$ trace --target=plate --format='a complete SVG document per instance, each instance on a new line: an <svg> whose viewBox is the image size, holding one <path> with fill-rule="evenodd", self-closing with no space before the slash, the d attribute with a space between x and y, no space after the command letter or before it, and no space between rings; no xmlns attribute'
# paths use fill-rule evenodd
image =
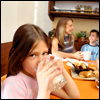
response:
<svg viewBox="0 0 100 100"><path fill-rule="evenodd" d="M73 66L70 62L72 62L74 65L74 62L79 62L84 63L87 67L88 65L89 64L83 61L79 61L75 59L76 60L72 59L71 60L69 59L66 61L71 61L67 63L66 65L71 66L69 67L73 67Z"/></svg>
<svg viewBox="0 0 100 100"><path fill-rule="evenodd" d="M75 71L75 68L73 67L71 67L71 75L73 78L85 80L95 80L95 77L87 78L83 78L78 75Z"/></svg>

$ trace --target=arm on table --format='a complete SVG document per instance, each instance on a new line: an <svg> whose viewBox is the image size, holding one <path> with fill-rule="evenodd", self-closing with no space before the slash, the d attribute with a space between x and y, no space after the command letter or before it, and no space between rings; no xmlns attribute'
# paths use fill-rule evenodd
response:
<svg viewBox="0 0 100 100"><path fill-rule="evenodd" d="M75 53L67 53L59 51L58 50L58 43L59 43L57 38L54 38L52 41L52 46L51 50L53 55L64 58L68 57L69 58L83 59L83 54L81 54L81 51L79 51Z"/></svg>
<svg viewBox="0 0 100 100"><path fill-rule="evenodd" d="M74 81L64 67L64 71L63 75L65 78L67 82L63 88L59 90L54 91L51 93L61 98L68 99L76 99L80 97L80 94L77 86Z"/></svg>

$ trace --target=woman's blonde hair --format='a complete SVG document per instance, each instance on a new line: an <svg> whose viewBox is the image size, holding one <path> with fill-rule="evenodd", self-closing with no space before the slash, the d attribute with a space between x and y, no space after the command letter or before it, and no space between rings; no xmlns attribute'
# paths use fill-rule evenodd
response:
<svg viewBox="0 0 100 100"><path fill-rule="evenodd" d="M73 23L73 20L70 18L66 17L62 17L58 22L54 35L54 37L57 37L59 42L59 45L63 50L64 46L64 37L65 33L64 35L65 31L65 28L67 24L67 23L70 19ZM72 45L71 44L71 42L72 38L70 34L69 35L68 46Z"/></svg>

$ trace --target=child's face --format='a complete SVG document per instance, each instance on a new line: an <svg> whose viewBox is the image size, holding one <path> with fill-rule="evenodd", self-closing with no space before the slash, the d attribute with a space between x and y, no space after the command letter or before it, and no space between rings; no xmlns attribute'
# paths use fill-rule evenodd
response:
<svg viewBox="0 0 100 100"><path fill-rule="evenodd" d="M30 55L28 55L28 57L23 61L22 65L24 73L26 73L33 76L35 76L34 71L35 73L34 68L36 68L38 67L38 65L43 58L43 57L47 56L48 52L48 48L45 43L45 42L41 40L42 41L39 41L38 45L34 48ZM27 72L28 72L29 73L27 73Z"/></svg>
<svg viewBox="0 0 100 100"><path fill-rule="evenodd" d="M90 43L95 43L98 39L96 32L91 32L89 38Z"/></svg>
<svg viewBox="0 0 100 100"><path fill-rule="evenodd" d="M74 28L73 25L73 23L70 19L67 23L66 28L67 29L65 29L67 34L71 34Z"/></svg>

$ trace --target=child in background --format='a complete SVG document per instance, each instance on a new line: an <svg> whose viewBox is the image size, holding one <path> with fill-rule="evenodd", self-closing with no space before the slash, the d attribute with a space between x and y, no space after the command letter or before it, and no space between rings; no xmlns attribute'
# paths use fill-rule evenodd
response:
<svg viewBox="0 0 100 100"><path fill-rule="evenodd" d="M65 69L62 61L55 61L53 60L47 64L45 64L45 63L48 58L49 51L50 45L49 37L44 33L42 29L35 25L31 24L25 24L21 26L20 26L15 33L11 49L9 53L8 66L8 70L7 77L3 82L1 88L1 99L43 99L50 99L50 93L51 93L62 98L70 98L74 99L79 98L79 91L75 83L68 73ZM67 81L67 82L62 89L56 91L52 91L53 89L53 80L58 74L63 74L63 75ZM60 62L60 65L56 64ZM56 69L58 69L59 70L55 72ZM55 67L50 67L53 65ZM37 72L34 70L37 69Z"/></svg>
<svg viewBox="0 0 100 100"><path fill-rule="evenodd" d="M91 56L90 60L97 60L95 59L99 58L99 46L96 45L96 42L99 38L99 32L96 30L94 29L90 31L89 42L89 44L86 44L81 47L81 51L91 51Z"/></svg>

